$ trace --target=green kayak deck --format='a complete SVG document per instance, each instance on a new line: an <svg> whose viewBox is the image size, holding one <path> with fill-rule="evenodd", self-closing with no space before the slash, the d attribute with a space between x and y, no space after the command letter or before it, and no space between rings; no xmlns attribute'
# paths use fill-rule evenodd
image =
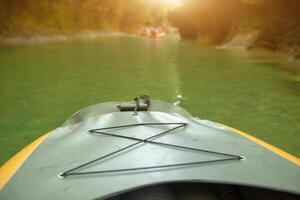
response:
<svg viewBox="0 0 300 200"><path fill-rule="evenodd" d="M14 172L3 185L0 195L0 199L45 199L103 199L147 186L169 183L194 182L229 184L247 186L251 186L296 194L300 194L300 168L296 157L294 160L283 156L240 134L232 129L217 123L192 117L187 111L172 104L160 101L152 101L148 111L132 112L120 112L116 105L121 102L113 102L103 103L88 107L75 114L62 125L45 136L26 159ZM1 170L5 170L5 164Z"/></svg>

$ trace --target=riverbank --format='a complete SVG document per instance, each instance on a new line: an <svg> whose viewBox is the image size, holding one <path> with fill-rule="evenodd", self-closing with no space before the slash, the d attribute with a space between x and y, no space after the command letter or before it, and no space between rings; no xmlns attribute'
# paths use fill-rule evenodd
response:
<svg viewBox="0 0 300 200"><path fill-rule="evenodd" d="M250 50L261 49L269 51L275 51L284 54L287 59L288 62L295 65L300 66L300 46L296 45L292 46L282 45L275 49L273 48L268 48L267 46L259 45L257 41L259 37L259 31L248 31L250 32L236 34L229 40L223 44L221 45L217 45L216 48L221 49L231 49Z"/></svg>
<svg viewBox="0 0 300 200"><path fill-rule="evenodd" d="M100 37L119 36L134 36L136 35L122 32L102 32L86 31L82 31L82 32L70 34L64 34L60 33L51 35L49 34L36 34L20 36L21 35L15 36L1 36L0 34L0 46L15 46L43 44L51 42L71 41L76 40L87 40L96 39Z"/></svg>
<svg viewBox="0 0 300 200"><path fill-rule="evenodd" d="M82 32L70 34L57 33L55 34L28 34L21 36L22 35L12 36L0 36L0 46L26 46L44 44L54 42L74 41L79 40L94 40L99 38L108 37L136 37L136 34L121 32L104 32L86 31L82 31ZM233 49L246 50L244 51L251 50L260 49L268 51L274 51L274 50L262 47L255 47L253 42L257 39L258 32L254 32L239 34L224 44L220 45L216 45L216 49L229 49L227 50ZM300 55L296 54L293 50L286 48L287 49L275 50L278 52L284 54L283 58L286 58L285 62L289 64L289 66L294 66L291 68L296 68L300 67Z"/></svg>

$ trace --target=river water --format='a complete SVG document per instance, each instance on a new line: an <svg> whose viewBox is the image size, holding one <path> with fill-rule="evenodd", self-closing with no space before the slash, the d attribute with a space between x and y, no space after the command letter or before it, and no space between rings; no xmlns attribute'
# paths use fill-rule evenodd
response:
<svg viewBox="0 0 300 200"><path fill-rule="evenodd" d="M81 108L104 101L123 101L130 100L137 95L148 94L154 99L165 100L182 106L195 116L223 123L242 130L262 139L295 155L300 156L300 90L299 73L291 69L283 61L283 55L261 51L227 50L204 46L195 42L180 39L178 36L170 36L163 39L154 39L125 36L104 36L93 40L82 40L52 43L39 45L11 47L0 47L0 144L0 163L2 163L28 143L43 134L59 126L72 114Z"/></svg>

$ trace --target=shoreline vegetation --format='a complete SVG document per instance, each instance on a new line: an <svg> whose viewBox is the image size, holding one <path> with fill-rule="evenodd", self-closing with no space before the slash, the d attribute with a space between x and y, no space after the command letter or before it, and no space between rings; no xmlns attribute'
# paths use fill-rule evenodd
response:
<svg viewBox="0 0 300 200"><path fill-rule="evenodd" d="M7 39L11 40L14 38L32 38L36 37L49 38L52 36L59 39L66 36L77 37L76 35L95 35L103 33L137 33L144 25L154 25L158 24L162 25L166 24L165 18L168 9L167 4L161 4L159 0L148 1L134 0L86 0L82 1L62 0L0 0L0 34L2 41Z"/></svg>
<svg viewBox="0 0 300 200"><path fill-rule="evenodd" d="M173 26L177 28L182 38L194 40L201 43L212 44L218 48L227 49L233 48L244 49L262 48L274 51L281 51L289 54L293 62L300 64L300 0L228 0L224 1L214 0L185 0L181 6L171 10L167 4L163 5L159 0L148 1L132 0L125 1L121 0L110 1L106 0L95 1L91 0L80 1L62 0L1 0L0 5L0 45L21 45L40 44L49 42L88 39L93 39L104 36L132 35L138 33L146 25L158 25L164 27Z"/></svg>

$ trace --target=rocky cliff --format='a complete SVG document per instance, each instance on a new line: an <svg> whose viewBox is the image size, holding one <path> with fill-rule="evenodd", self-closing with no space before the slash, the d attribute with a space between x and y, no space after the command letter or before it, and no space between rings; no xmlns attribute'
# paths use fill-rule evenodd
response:
<svg viewBox="0 0 300 200"><path fill-rule="evenodd" d="M274 50L281 50L293 52L299 56L300 40L300 0L228 0L224 1L214 0L186 0L185 5L169 13L168 17L170 22L179 29L181 36L185 38L201 40L199 41L219 45L228 44L232 46L243 46L247 48L262 47Z"/></svg>

